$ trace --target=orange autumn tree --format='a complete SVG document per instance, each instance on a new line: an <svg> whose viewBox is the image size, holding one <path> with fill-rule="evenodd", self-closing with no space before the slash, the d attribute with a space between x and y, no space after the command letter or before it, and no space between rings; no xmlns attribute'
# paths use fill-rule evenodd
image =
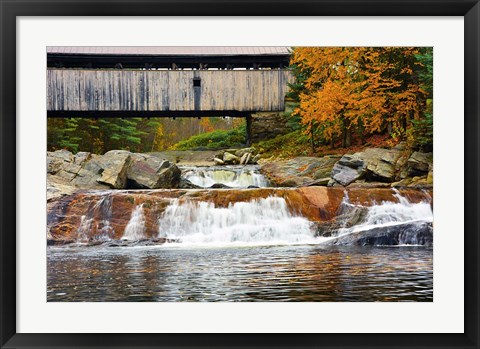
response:
<svg viewBox="0 0 480 349"><path fill-rule="evenodd" d="M355 136L363 142L365 137L372 134L388 132L394 137L404 137L412 120L420 117L425 101L415 73L415 69L417 49L413 48L326 47L302 47L293 49L291 63L296 75L302 77L301 86L298 90L298 106L293 113L299 116L307 134L319 134L322 141L334 147L337 142L343 147L352 145L352 137Z"/></svg>

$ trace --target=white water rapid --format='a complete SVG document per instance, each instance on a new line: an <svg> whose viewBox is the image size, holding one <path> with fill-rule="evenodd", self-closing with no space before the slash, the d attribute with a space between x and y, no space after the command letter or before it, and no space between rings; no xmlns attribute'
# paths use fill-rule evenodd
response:
<svg viewBox="0 0 480 349"><path fill-rule="evenodd" d="M145 218L143 210L143 204L137 206L132 213L130 220L127 225L125 229L124 236L123 234L122 240L133 240L131 241L139 240L145 238Z"/></svg>
<svg viewBox="0 0 480 349"><path fill-rule="evenodd" d="M290 212L284 199L277 197L269 197L264 199L258 199L248 202L238 202L231 204L226 208L216 207L213 203L205 202L189 202L181 203L177 200L173 200L159 220L159 237L166 237L172 239L179 239L182 244L199 245L207 244L214 245L234 244L240 245L305 244L317 242L312 231L312 223L303 217L293 216Z"/></svg>
<svg viewBox="0 0 480 349"><path fill-rule="evenodd" d="M269 186L268 182L264 176L258 172L258 169L254 166L237 167L231 166L224 167L189 167L183 168L183 177L195 185L206 188L210 187L215 184L222 184L229 187L238 188L253 186L258 187L267 187Z"/></svg>
<svg viewBox="0 0 480 349"><path fill-rule="evenodd" d="M416 235L422 226L433 223L433 211L430 203L425 201L417 203L412 203L397 191L395 195L399 202L385 202L369 207L365 207L351 204L346 193L341 206L342 213L346 216L345 225L347 225L349 214L351 217L355 210L364 210L363 218L353 226L340 228L334 235L336 237L356 233L366 232L376 229L391 230L396 228L400 232L399 237L399 245L417 244L418 241ZM417 232L416 226L419 228Z"/></svg>
<svg viewBox="0 0 480 349"><path fill-rule="evenodd" d="M98 233L94 235L94 240L101 241L109 241L115 232L114 231L110 224L110 220L112 215L112 198L109 192L91 206L86 214L86 215L81 216L81 221L77 231L77 242L82 243L89 241L89 240L92 235L92 230L96 229ZM101 217L100 221L94 225L94 216Z"/></svg>

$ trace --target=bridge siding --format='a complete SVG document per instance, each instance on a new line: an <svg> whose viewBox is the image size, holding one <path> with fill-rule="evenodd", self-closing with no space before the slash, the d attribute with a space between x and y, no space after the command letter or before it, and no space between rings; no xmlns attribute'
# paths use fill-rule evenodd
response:
<svg viewBox="0 0 480 349"><path fill-rule="evenodd" d="M244 112L269 111L284 111L284 97L287 91L287 82L292 80L291 72L284 70L183 70L169 71L119 70L86 70L64 69L47 69L47 109L54 111L191 111L199 110L208 111L234 110ZM194 77L201 77L199 108L195 109L195 100L193 82Z"/></svg>

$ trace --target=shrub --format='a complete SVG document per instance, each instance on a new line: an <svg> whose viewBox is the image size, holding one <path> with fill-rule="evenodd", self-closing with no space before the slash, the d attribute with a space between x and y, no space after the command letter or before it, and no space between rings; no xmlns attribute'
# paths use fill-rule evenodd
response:
<svg viewBox="0 0 480 349"><path fill-rule="evenodd" d="M194 136L179 142L171 147L170 150L187 150L197 148L226 148L246 145L246 125L242 125L232 130L218 130Z"/></svg>

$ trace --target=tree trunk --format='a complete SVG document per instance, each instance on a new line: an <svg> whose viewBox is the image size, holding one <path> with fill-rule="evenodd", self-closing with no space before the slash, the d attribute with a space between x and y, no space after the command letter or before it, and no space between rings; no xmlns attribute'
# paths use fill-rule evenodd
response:
<svg viewBox="0 0 480 349"><path fill-rule="evenodd" d="M251 145L252 141L252 117L251 115L247 115L246 120L246 145L249 146Z"/></svg>
<svg viewBox="0 0 480 349"><path fill-rule="evenodd" d="M360 131L360 140L362 145L365 144L365 128L363 124L363 123L362 121L359 125Z"/></svg>
<svg viewBox="0 0 480 349"><path fill-rule="evenodd" d="M351 131L350 129L346 129L345 134L345 147L350 147L351 145Z"/></svg>

